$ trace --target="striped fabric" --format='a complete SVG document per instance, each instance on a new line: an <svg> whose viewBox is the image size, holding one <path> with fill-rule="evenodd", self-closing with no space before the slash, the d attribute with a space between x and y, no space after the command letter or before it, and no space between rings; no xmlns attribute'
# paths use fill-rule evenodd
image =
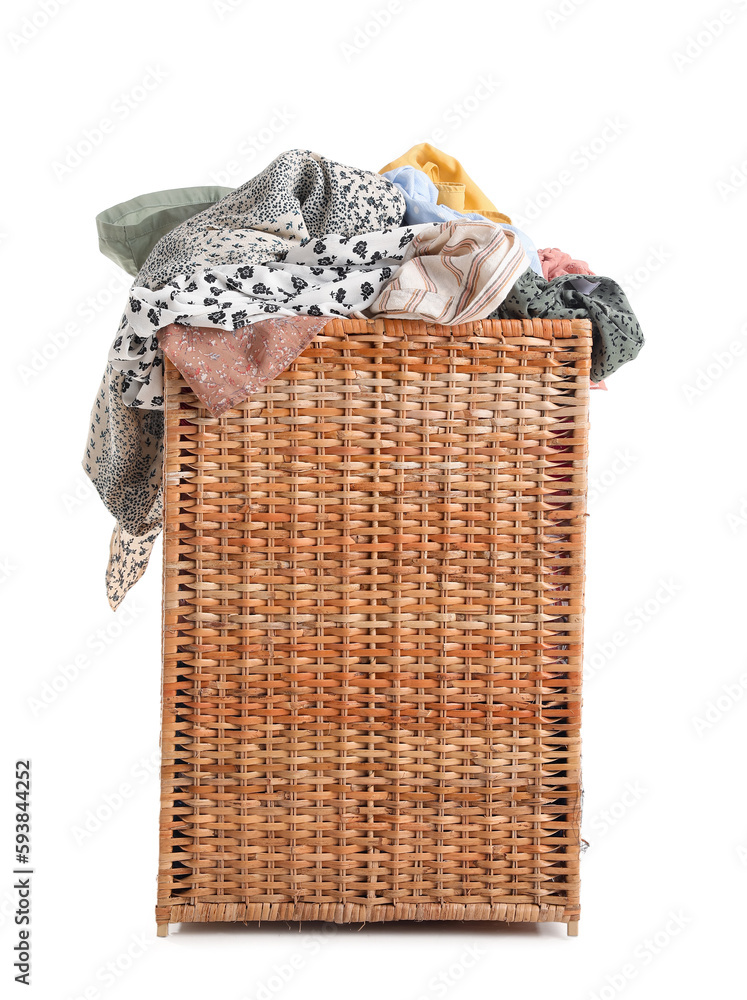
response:
<svg viewBox="0 0 747 1000"><path fill-rule="evenodd" d="M400 267L393 278L367 310L365 315L410 318L415 316L443 324L457 324L486 318L505 298L516 280L530 265L517 234L488 222L469 221L445 223L434 229L424 229L410 243Z"/></svg>

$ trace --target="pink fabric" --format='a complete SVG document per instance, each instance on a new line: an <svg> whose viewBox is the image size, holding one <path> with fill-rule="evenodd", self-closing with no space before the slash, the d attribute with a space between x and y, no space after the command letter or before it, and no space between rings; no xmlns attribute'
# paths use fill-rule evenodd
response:
<svg viewBox="0 0 747 1000"><path fill-rule="evenodd" d="M299 316L295 317L279 317L260 321L233 331L171 324L158 331L159 343L164 353L180 372L200 400L214 416L219 416L286 370L330 320L330 317Z"/></svg>
<svg viewBox="0 0 747 1000"><path fill-rule="evenodd" d="M164 353L180 372L199 399L214 416L221 415L285 371L330 321L330 317L297 316L292 318L280 317L260 321L232 332L216 328L195 327L171 324L158 331L159 343ZM604 382L592 383L591 389L606 389Z"/></svg>
<svg viewBox="0 0 747 1000"><path fill-rule="evenodd" d="M538 249L538 254L545 279L550 280L566 274L594 274L592 270L585 261L575 260L568 254L556 248Z"/></svg>

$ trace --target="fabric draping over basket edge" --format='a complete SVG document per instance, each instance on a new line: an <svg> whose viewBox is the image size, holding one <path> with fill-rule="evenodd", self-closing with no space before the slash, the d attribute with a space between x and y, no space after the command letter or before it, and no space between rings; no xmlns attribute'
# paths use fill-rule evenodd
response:
<svg viewBox="0 0 747 1000"><path fill-rule="evenodd" d="M393 304L402 316L403 302L411 304L410 314L416 316L428 308L445 322L449 317L483 318L509 291L518 273L527 266L526 256L517 237L489 223L465 223L428 224L360 238L359 254L376 261L379 287L386 287L397 265L407 262ZM109 370L94 404L91 435L84 459L84 468L118 522L112 542L106 579L110 605L117 607L132 584L143 574L160 525L162 449L153 440L153 427L145 422L146 407L127 405L128 374ZM352 248L338 237L329 237L288 252L287 260L276 262L277 271L291 265L296 256L313 255L317 250L327 257L340 246L348 254ZM149 364L149 387L157 390L151 401L163 405L158 382L151 382L154 369L162 375L161 355L154 347L156 337L144 338L136 356L140 365ZM449 274L439 278L440 296L432 272L442 270L449 253L453 253ZM249 374L262 385L279 372L275 366L260 377L257 368ZM373 269L365 271L365 285L373 298ZM221 288L242 279L224 275ZM381 239L390 245L386 258L378 248ZM388 308L386 301L378 305L371 303L384 316ZM158 312L159 323L169 313L162 307ZM365 310L349 309L351 315L367 315ZM217 281L217 267L207 276ZM132 312L137 318L145 312L144 308ZM335 254L326 266L334 268ZM440 252L429 254L433 244ZM344 296L339 311L344 312Z"/></svg>
<svg viewBox="0 0 747 1000"><path fill-rule="evenodd" d="M362 315L366 296L376 298L376 275L380 285L391 279L394 263L402 263L403 251L420 228L438 232L442 227L434 225L390 231L398 252L392 253L388 230L377 235L389 243L389 249L371 248L378 236L367 229L375 211L387 221L404 215L404 198L394 185L379 175L340 166L307 151L293 151L275 161L265 171L209 209L189 219L158 242L135 282L92 413L92 432L84 459L84 468L119 523L112 540L107 580L110 603L116 607L147 564L147 539L152 539L158 520L160 455L152 459L149 428L147 447L137 440L145 421L127 410L162 406L162 359L156 333L163 325L191 319L178 296L191 290L196 271L186 271L186 285L177 270L202 265L201 276L211 295L202 295L201 314L208 322L235 330L253 319L244 308L232 313L234 296L241 300L244 277L237 272L221 286L217 265L237 264L251 282L253 268L264 266L245 262L268 256L278 272L294 262L291 254L312 255L310 267L338 269L332 283L344 281L337 255L328 253L327 242L350 243L352 236L321 236L315 244L314 226L332 223L343 209L334 207L335 195L344 205L347 221L340 226L359 240L347 249L362 258L366 281L361 283L362 303L346 302L342 284L337 290L337 305L316 309L326 315ZM517 272L528 263L514 234L501 231L499 241L490 223L461 223L491 234L493 256L510 258L512 264L502 275L493 268L494 305L506 294ZM276 300L265 299L256 317L279 312ZM266 282L252 283L252 295L265 296ZM289 294L301 299L307 285ZM481 314L486 316L491 303L485 298ZM360 205L360 218L354 223L354 205ZM281 178L291 185L282 191ZM348 255L343 268L353 265ZM231 292L231 303L221 296ZM355 234L356 224L366 231ZM476 289L467 286L470 298Z"/></svg>
<svg viewBox="0 0 747 1000"><path fill-rule="evenodd" d="M373 210L389 221L408 209L407 195L384 177L337 164L307 150L293 150L280 156L249 182L224 197L196 214L188 196L180 205L181 189L165 192L168 211L185 214L183 223L164 235L149 256L134 284L93 410L91 434L83 465L117 522L106 580L111 603L114 607L147 565L147 553L160 525L160 454L153 455L154 425L142 411L163 407L163 365L159 333L205 403L222 410L277 375L313 337L283 334L305 314L303 299L309 284L273 289L274 275L295 264L287 245L308 251L314 225L322 227L356 203L367 226ZM402 255L392 255L396 263L378 267L379 286L371 269L360 284L364 299L374 299L364 307L345 298L308 307L308 317L388 315L456 324L470 318L544 316L593 318L595 339L594 379L635 357L644 339L623 292L610 278L584 284L544 282L532 243L530 268L518 240L527 241L486 198L457 161L423 143L398 160L430 158L424 165L394 168L420 175L438 192L438 209L456 213L478 203L514 245L514 255L502 248L504 280L494 280L494 287L460 313L447 290L438 287L454 275L433 256L428 275L428 252L409 264ZM556 251L546 251L541 265L577 273L586 265ZM312 268L338 270L331 283L346 281L352 261L317 257ZM409 241L445 246L450 242L443 234L420 236L429 226L410 226ZM122 212L121 218L146 224L149 196L144 196L144 216ZM241 262L241 274L222 275L220 264ZM260 332L264 323L279 340L274 350ZM320 250L340 235L326 233L316 240ZM187 261L203 270L174 273ZM211 189L186 189L195 200ZM252 340L251 327L256 324L259 343ZM469 287L468 268L459 277ZM279 314L271 324L262 315ZM337 195L345 208L334 208ZM109 449L109 468L102 458Z"/></svg>

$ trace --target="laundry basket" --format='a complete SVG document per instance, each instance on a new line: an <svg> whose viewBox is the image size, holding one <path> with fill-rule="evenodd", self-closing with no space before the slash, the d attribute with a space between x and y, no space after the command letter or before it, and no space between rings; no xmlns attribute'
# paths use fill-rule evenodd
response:
<svg viewBox="0 0 747 1000"><path fill-rule="evenodd" d="M218 419L203 408L177 371L167 364L166 387L162 785L157 921L160 936L175 922L290 920L357 922L400 920L559 921L576 934L579 915L580 731L588 403L591 331L588 321L481 321L450 328L417 321L333 321L282 376Z"/></svg>

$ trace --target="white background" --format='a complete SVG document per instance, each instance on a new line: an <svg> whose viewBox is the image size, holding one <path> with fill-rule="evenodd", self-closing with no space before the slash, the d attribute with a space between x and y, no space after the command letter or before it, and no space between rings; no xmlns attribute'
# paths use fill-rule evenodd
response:
<svg viewBox="0 0 747 1000"><path fill-rule="evenodd" d="M735 991L743 978L744 898L747 867L744 760L747 666L743 642L747 480L744 458L744 381L747 374L747 309L743 297L747 156L744 109L747 2L695 0L528 0L506 3L400 0L379 32L371 17L388 2L81 0L27 0L2 7L3 179L0 238L4 310L4 471L1 566L5 676L0 793L0 990L27 996L12 980L12 770L17 757L33 760L33 987L39 998L177 996L186 999L505 997L527 1000L708 995ZM609 393L593 393L584 738L585 804L581 936L567 940L562 926L391 926L321 932L281 926L189 928L155 939L160 641L160 555L115 616L106 603L103 578L111 520L79 470L90 410L129 280L98 252L94 217L101 209L147 191L212 182L240 185L286 148L304 147L373 171L439 130L437 145L457 157L499 208L521 222L539 246L558 246L625 285L648 339L640 358L609 379ZM114 123L93 149L84 143L105 117ZM84 667L67 683L63 671L78 657Z"/></svg>

